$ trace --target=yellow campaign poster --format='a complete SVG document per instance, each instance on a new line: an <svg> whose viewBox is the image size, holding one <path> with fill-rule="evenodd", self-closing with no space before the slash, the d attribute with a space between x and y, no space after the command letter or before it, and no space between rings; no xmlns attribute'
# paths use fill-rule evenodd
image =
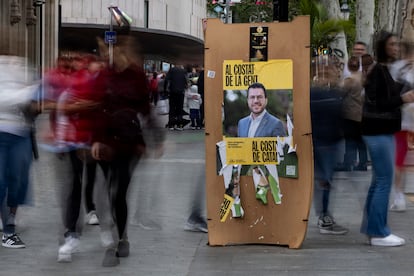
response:
<svg viewBox="0 0 414 276"><path fill-rule="evenodd" d="M220 164L233 165L242 165L240 175L251 175L252 165L277 165L278 175L284 177L297 177L297 155L288 151L293 147L293 98L294 94L293 79L293 61L289 59L272 59L267 61L253 62L244 62L240 60L224 60L222 68L223 84L222 128L226 143L223 143L221 151L225 152L225 157L217 162L218 166L217 171L221 170ZM252 92L249 96L248 88L253 83ZM262 146L269 146L269 149L262 149ZM275 149L270 148L274 142ZM258 119L253 125L253 119Z"/></svg>
<svg viewBox="0 0 414 276"><path fill-rule="evenodd" d="M277 145L277 137L246 138L225 137L224 141L226 142L226 159L227 165L253 165L274 164L278 164Z"/></svg>
<svg viewBox="0 0 414 276"><path fill-rule="evenodd" d="M266 62L244 62L240 60L225 60L223 63L223 90L246 90L250 84L259 82L263 84L268 90L293 89L293 62L289 59L277 59L275 60L270 60Z"/></svg>
<svg viewBox="0 0 414 276"><path fill-rule="evenodd" d="M219 211L220 221L222 222L226 221L227 217L231 210L231 208L234 202L234 198L226 194L224 194L224 198Z"/></svg>

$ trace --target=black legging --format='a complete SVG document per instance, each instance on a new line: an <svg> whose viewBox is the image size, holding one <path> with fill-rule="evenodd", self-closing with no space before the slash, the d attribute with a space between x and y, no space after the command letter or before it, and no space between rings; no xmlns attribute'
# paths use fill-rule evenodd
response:
<svg viewBox="0 0 414 276"><path fill-rule="evenodd" d="M127 192L133 171L139 159L135 156L124 156L115 158L114 160L108 163L101 163L101 165L107 180L107 190L110 204L111 214L114 222L117 227L119 238L120 239L126 238L126 227L128 215L127 202Z"/></svg>
<svg viewBox="0 0 414 276"><path fill-rule="evenodd" d="M71 185L68 187L64 187L64 189L69 189L65 194L65 200L66 204L64 206L64 220L67 231L65 235L67 235L70 233L76 233L76 227L79 216L80 210L81 199L82 191L82 183L83 163L78 157L76 151L70 151L69 154L71 165L71 170L73 179Z"/></svg>

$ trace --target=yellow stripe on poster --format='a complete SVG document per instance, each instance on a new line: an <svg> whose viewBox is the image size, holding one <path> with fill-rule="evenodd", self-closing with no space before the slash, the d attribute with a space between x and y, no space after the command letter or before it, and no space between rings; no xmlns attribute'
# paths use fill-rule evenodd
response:
<svg viewBox="0 0 414 276"><path fill-rule="evenodd" d="M250 84L257 82L261 83L268 89L293 89L293 62L289 59L278 59L276 60L270 60L266 62L244 62L240 60L225 60L223 63L223 90L246 90Z"/></svg>
<svg viewBox="0 0 414 276"><path fill-rule="evenodd" d="M266 164L278 164L277 147L277 137L246 138L234 138L225 138L226 146L226 165L243 165Z"/></svg>
<svg viewBox="0 0 414 276"><path fill-rule="evenodd" d="M234 198L226 194L224 194L224 199L221 205L219 213L220 219L221 222L227 221L226 220L231 210L231 208L234 202Z"/></svg>

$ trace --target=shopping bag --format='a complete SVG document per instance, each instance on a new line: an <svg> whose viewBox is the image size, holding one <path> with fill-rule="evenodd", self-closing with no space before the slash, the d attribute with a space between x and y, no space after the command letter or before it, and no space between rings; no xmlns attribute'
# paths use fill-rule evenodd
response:
<svg viewBox="0 0 414 276"><path fill-rule="evenodd" d="M161 115L165 115L169 114L169 100L167 99L162 99L157 102L156 109L158 114Z"/></svg>

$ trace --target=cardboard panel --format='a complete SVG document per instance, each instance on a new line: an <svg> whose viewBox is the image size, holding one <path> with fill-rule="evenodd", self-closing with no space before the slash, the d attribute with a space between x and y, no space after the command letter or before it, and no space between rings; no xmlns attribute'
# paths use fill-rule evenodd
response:
<svg viewBox="0 0 414 276"><path fill-rule="evenodd" d="M208 227L209 231L208 236L210 245L250 244L265 244L286 245L292 248L299 248L305 238L312 199L313 183L313 163L311 133L309 88L310 48L310 38L309 17L301 16L290 22L277 23L224 24L218 19L208 19L206 24L205 41L205 75L206 149L206 180ZM279 177L282 196L282 203L278 205L271 203L263 205L255 197L255 189L252 176L242 176L240 181L242 202L245 213L244 218L236 219L229 216L225 222L220 222L219 212L225 191L224 187L223 176L217 175L216 158L216 143L223 140L222 121L223 86L223 60L241 60L245 62L249 62L250 38L250 29L254 26L268 27L268 59L291 59L293 63L293 107L294 127L293 134L294 142L297 146L298 166L298 178L285 178Z"/></svg>

